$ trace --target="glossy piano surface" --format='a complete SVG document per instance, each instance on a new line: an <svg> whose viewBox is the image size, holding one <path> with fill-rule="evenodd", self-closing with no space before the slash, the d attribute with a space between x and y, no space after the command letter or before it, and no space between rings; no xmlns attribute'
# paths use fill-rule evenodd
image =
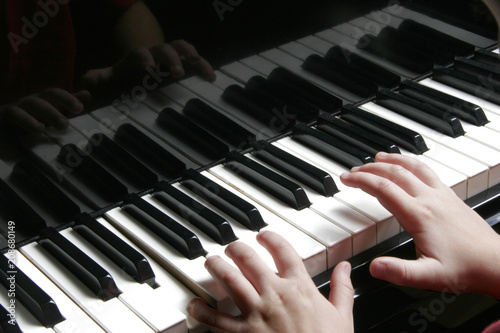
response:
<svg viewBox="0 0 500 333"><path fill-rule="evenodd" d="M162 1L148 0L171 38L186 38L218 68L218 80L210 84L193 76L164 86L133 109L116 103L71 120L72 127L64 132L48 130L43 138L25 138L22 144L32 150L16 155L30 161L21 163L8 157L0 166L0 188L2 231L0 247L8 250L9 221L15 221L18 266L53 299L67 320L45 326L58 332L71 331L72 327L89 327L85 330L115 332L133 328L137 332L187 332L186 304L195 293L220 309L234 310L227 297L202 268L206 255L223 253L224 246L237 238L256 246L255 233L264 227L285 234L294 244L322 293L327 294L331 268L340 260L351 259L354 270L356 332L462 332L479 331L500 314L498 301L472 295L458 296L401 288L371 279L366 264L383 253L410 258L414 256L411 240L403 233L394 217L371 198L341 186L338 176L352 166L372 160L374 152L384 150L417 156L430 165L456 193L498 229L500 184L500 106L494 96L472 96L461 91L470 86L433 64L443 61L445 67L478 70L465 60L453 61L457 55L492 64L490 51L496 44L495 25L480 2L384 1L186 1L175 10ZM458 48L451 58L442 50L437 57L396 53L393 45L407 46L399 36L414 36L415 28ZM31 294L33 300L20 307L19 326L43 328L33 311L46 298ZM474 105L459 100L458 116L443 115L442 108L458 103L456 97L481 106L485 113L477 113ZM459 37L452 41L427 30L428 26ZM374 41L373 47L357 47L368 40ZM260 250L266 261L274 268L269 256ZM425 87L434 88L430 98ZM474 48L487 50L474 55Z"/></svg>

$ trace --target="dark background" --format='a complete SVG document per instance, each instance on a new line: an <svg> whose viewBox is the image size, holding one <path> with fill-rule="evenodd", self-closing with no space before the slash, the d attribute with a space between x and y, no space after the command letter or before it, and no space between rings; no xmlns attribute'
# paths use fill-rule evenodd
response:
<svg viewBox="0 0 500 333"><path fill-rule="evenodd" d="M214 0L145 0L159 20L169 40L184 39L194 44L203 55L216 66L262 51L349 20L366 13L373 9L386 7L390 0L328 0L266 0L231 0L236 6L229 5L229 0L219 0L219 2L232 7L233 11L225 11L222 21L214 7ZM433 16L438 16L450 22L460 21L461 25L469 25L470 29L495 38L495 22L490 17L486 8L480 0L461 1L457 0L416 0L403 2Z"/></svg>

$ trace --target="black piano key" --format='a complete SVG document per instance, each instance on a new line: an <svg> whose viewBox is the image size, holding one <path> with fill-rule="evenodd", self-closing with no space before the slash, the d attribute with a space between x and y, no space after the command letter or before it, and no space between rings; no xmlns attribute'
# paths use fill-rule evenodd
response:
<svg viewBox="0 0 500 333"><path fill-rule="evenodd" d="M374 95L378 89L377 85L367 80L350 70L343 64L329 61L318 55L314 54L307 57L302 66L303 68L328 81L347 90L352 93L363 98L368 98Z"/></svg>
<svg viewBox="0 0 500 333"><path fill-rule="evenodd" d="M381 87L390 88L396 88L401 80L400 76L367 60L360 56L342 48L339 46L334 46L329 50L325 56L325 59L331 62L337 63L347 67L358 75L362 76Z"/></svg>
<svg viewBox="0 0 500 333"><path fill-rule="evenodd" d="M103 133L95 133L89 140L86 149L90 156L94 158L104 165L118 174L128 181L141 189L143 189L151 186L158 181L158 176L142 163Z"/></svg>
<svg viewBox="0 0 500 333"><path fill-rule="evenodd" d="M251 230L255 231L259 230L267 225L264 221L260 213L257 208L240 197L236 195L207 178L194 170L190 169L185 172L185 176L182 180L181 183L195 193L205 199L225 213L232 217L241 224Z"/></svg>
<svg viewBox="0 0 500 333"><path fill-rule="evenodd" d="M496 66L492 66L479 61L463 57L457 57L454 62L454 69L471 75L479 77L483 77L486 79L491 80L498 83L500 80L500 69Z"/></svg>
<svg viewBox="0 0 500 333"><path fill-rule="evenodd" d="M109 273L77 247L64 237L58 233L54 228L47 228L42 230L40 234L42 238L37 242L64 266L71 271L76 278L77 278L99 298L106 301L119 295L121 292L116 285L113 278Z"/></svg>
<svg viewBox="0 0 500 333"><path fill-rule="evenodd" d="M460 56L468 56L473 54L475 50L474 46L470 44L460 40L448 35L429 27L411 20L404 20L397 29L400 31L410 31L421 35L428 40L431 40L444 46L449 50L455 55Z"/></svg>
<svg viewBox="0 0 500 333"><path fill-rule="evenodd" d="M424 103L431 105L440 109L451 113L463 120L478 126L482 126L489 122L483 110L477 105L426 86L422 85L410 80L406 80L401 83L399 92L404 95Z"/></svg>
<svg viewBox="0 0 500 333"><path fill-rule="evenodd" d="M80 213L80 207L63 192L30 162L26 161L19 161L14 167L12 171L12 176L16 177L16 179L29 188L29 194L34 196L38 201L43 203L46 208L55 216L66 222L70 222L76 215Z"/></svg>
<svg viewBox="0 0 500 333"><path fill-rule="evenodd" d="M450 60L453 61L453 55L450 54L451 58L447 57L443 59L441 58L439 53L434 50L431 45L427 44L420 45L416 45L413 39L408 38L414 36L406 33L406 31L400 31L393 27L388 26L383 28L377 38L383 38L391 41L391 46L396 49L402 54L408 55L428 62L444 65L448 64Z"/></svg>
<svg viewBox="0 0 500 333"><path fill-rule="evenodd" d="M194 98L187 102L183 110L183 114L188 118L233 147L241 149L248 148L256 139L255 135L238 124L198 98Z"/></svg>
<svg viewBox="0 0 500 333"><path fill-rule="evenodd" d="M1 303L0 305L0 332L5 333L22 333L22 331L16 319L16 318L15 314L10 313Z"/></svg>
<svg viewBox="0 0 500 333"><path fill-rule="evenodd" d="M473 58L475 60L486 64L490 66L494 66L495 67L500 68L500 58L498 54L484 49L479 49L475 51Z"/></svg>
<svg viewBox="0 0 500 333"><path fill-rule="evenodd" d="M186 220L198 228L215 241L222 245L229 244L237 239L231 226L227 220L206 207L202 204L166 182L160 182L155 187L159 192L155 192L153 196Z"/></svg>
<svg viewBox="0 0 500 333"><path fill-rule="evenodd" d="M94 192L107 202L112 203L121 200L128 192L127 186L125 186L112 175L98 164L89 156L75 145L73 144L69 144L62 147L57 158L60 163L71 170L73 174L83 182Z"/></svg>
<svg viewBox="0 0 500 333"><path fill-rule="evenodd" d="M376 103L385 107L410 119L412 119L430 128L454 138L464 135L464 130L458 118L450 113L433 107L429 105L412 99L403 95L395 93L389 90L384 90L378 91Z"/></svg>
<svg viewBox="0 0 500 333"><path fill-rule="evenodd" d="M421 58L410 52L399 49L397 45L393 45L391 37L381 33L376 37L372 35L368 34L363 37L361 42L357 44L357 47L365 50L375 55L388 60L400 66L420 75L430 72L434 65L431 61Z"/></svg>
<svg viewBox="0 0 500 333"><path fill-rule="evenodd" d="M397 144L398 146L416 154L421 154L428 150L428 148L422 136L416 132L366 111L360 109L351 105L347 105L342 108L341 118L359 126L367 129Z"/></svg>
<svg viewBox="0 0 500 333"><path fill-rule="evenodd" d="M415 49L419 50L423 53L430 57L432 61L436 64L444 66L452 64L455 56L453 52L446 48L446 45L441 44L437 41L431 40L413 31L412 30L397 30L402 39L407 41L413 45Z"/></svg>
<svg viewBox="0 0 500 333"><path fill-rule="evenodd" d="M207 254L197 236L191 231L149 203L132 193L127 199L125 204L122 209L158 236L184 256L189 259L194 259Z"/></svg>
<svg viewBox="0 0 500 333"><path fill-rule="evenodd" d="M153 287L156 285L154 273L149 263L145 257L89 215L87 214L82 214L75 217L76 224L73 228L90 243L120 267L130 276L140 283L146 283Z"/></svg>
<svg viewBox="0 0 500 333"><path fill-rule="evenodd" d="M228 156L225 166L229 168L238 174L247 179L254 184L289 206L297 210L301 210L310 206L310 202L304 189L297 184L256 162L241 154L232 151Z"/></svg>
<svg viewBox="0 0 500 333"><path fill-rule="evenodd" d="M338 139L320 131L299 124L294 127L292 135L294 139L304 144L326 156L334 160L350 169L355 166L359 166L374 161L373 157L369 154L353 146L342 140Z"/></svg>
<svg viewBox="0 0 500 333"><path fill-rule="evenodd" d="M440 67L435 67L433 74L433 78L434 80L458 89L473 95L500 105L500 84L488 78L479 77L448 68Z"/></svg>
<svg viewBox="0 0 500 333"><path fill-rule="evenodd" d="M332 95L315 85L305 80L291 72L283 68L275 68L270 74L268 78L269 82L276 82L285 86L291 90L297 95L325 112L336 113L343 103L342 100L337 97Z"/></svg>
<svg viewBox="0 0 500 333"><path fill-rule="evenodd" d="M295 119L292 117L287 117L283 110L276 109L272 110L267 110L256 104L249 98L248 94L243 87L236 85L231 85L225 89L222 98L229 103L238 108L261 123L267 128L270 128L274 132L281 133L288 130L295 123Z"/></svg>
<svg viewBox="0 0 500 333"><path fill-rule="evenodd" d="M141 131L131 124L122 124L117 130L115 134L115 140L122 145L136 156L147 164L152 166L157 170L161 171L161 174L168 179L178 178L182 172L186 170L186 166L184 162L181 161L154 141Z"/></svg>
<svg viewBox="0 0 500 333"><path fill-rule="evenodd" d="M203 155L212 160L217 160L222 158L229 151L229 147L218 139L176 111L170 108L166 108L161 111L156 121L166 131L173 135L183 143L190 147L195 151Z"/></svg>
<svg viewBox="0 0 500 333"><path fill-rule="evenodd" d="M318 119L317 128L322 131L349 143L374 156L379 152L382 151L390 153L400 153L399 148L393 143L369 131L336 117L329 115L321 115Z"/></svg>
<svg viewBox="0 0 500 333"><path fill-rule="evenodd" d="M21 270L15 265L14 261L9 259L1 254L0 259L0 272L1 282L8 292L15 296L36 319L45 327L51 327L65 320L54 300L35 283Z"/></svg>
<svg viewBox="0 0 500 333"><path fill-rule="evenodd" d="M37 236L40 230L46 227L46 224L43 218L39 215L7 184L4 180L0 179L0 215L1 221L0 226L0 230L5 237L8 238L9 230L9 222L16 223L16 240L17 242Z"/></svg>
<svg viewBox="0 0 500 333"><path fill-rule="evenodd" d="M292 155L265 141L260 141L254 144L255 150L252 154L289 176L303 183L323 195L328 197L333 195L339 191L332 177L326 172Z"/></svg>
<svg viewBox="0 0 500 333"><path fill-rule="evenodd" d="M276 104L282 107L286 107L287 113L292 114L294 118L301 122L308 123L314 121L320 112L319 108L298 96L290 89L280 83L267 80L261 76L255 76L248 80L245 86L246 91L250 92L254 91L261 95L263 95L270 99L274 100Z"/></svg>

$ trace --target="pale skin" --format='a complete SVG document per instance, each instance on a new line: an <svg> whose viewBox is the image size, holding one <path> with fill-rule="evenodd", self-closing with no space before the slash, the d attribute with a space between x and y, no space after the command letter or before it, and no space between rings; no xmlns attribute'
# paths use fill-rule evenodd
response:
<svg viewBox="0 0 500 333"><path fill-rule="evenodd" d="M376 157L377 162L354 168L348 173L342 175L341 180L345 185L360 189L376 197L382 205L393 213L401 224L413 237L417 252L418 260L403 260L398 258L382 257L374 259L369 267L372 276L401 285L429 289L441 292L475 292L500 298L500 266L495 264L500 261L500 236L478 215L461 201L452 190L442 184L432 170L419 161L403 155L379 153ZM240 243L228 245L227 253L240 269L241 273L218 257L210 257L206 263L207 269L223 287L241 310L242 315L236 318L210 308L201 299L194 299L188 306L189 313L196 319L217 331L228 332L353 332L352 312L353 300L352 287L349 276L350 266L345 262L339 264L334 270L330 282L332 291L328 300L321 296L308 276L302 262L289 243L279 235L267 231L259 234L258 239L271 253L279 269L278 277L260 261L253 250Z"/></svg>
<svg viewBox="0 0 500 333"><path fill-rule="evenodd" d="M83 89L74 93L57 88L49 88L39 93L27 96L6 105L0 105L0 122L6 126L14 126L30 133L42 133L48 125L61 129L68 126L68 115L81 113L92 98L90 91L123 82L124 79L148 68L154 68L159 64L165 67L174 78L184 76L186 67L192 69L205 79L212 81L216 78L212 67L205 59L201 57L192 45L182 40L165 43L163 33L155 17L143 2L137 2L126 10L119 19L113 31L113 45L119 60L112 66L88 71L81 79Z"/></svg>

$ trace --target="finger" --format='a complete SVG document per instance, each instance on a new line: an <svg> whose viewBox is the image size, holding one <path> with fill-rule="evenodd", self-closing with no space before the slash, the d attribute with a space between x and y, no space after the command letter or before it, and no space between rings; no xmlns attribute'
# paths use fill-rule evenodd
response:
<svg viewBox="0 0 500 333"><path fill-rule="evenodd" d="M242 312L245 313L254 307L261 298L253 286L242 273L219 257L220 256L210 256L205 263L206 268L214 278L223 288Z"/></svg>
<svg viewBox="0 0 500 333"><path fill-rule="evenodd" d="M227 246L225 252L228 257L231 258L241 271L246 278L252 285L254 287L258 294L263 294L267 288L270 288L272 284L277 278L276 274L267 266L253 249L247 245L241 242L233 242Z"/></svg>
<svg viewBox="0 0 500 333"><path fill-rule="evenodd" d="M151 53L156 63L161 64L167 67L172 76L177 78L183 76L185 73L184 69L183 69L181 57L175 48L169 44L160 44L150 48Z"/></svg>
<svg viewBox="0 0 500 333"><path fill-rule="evenodd" d="M55 88L57 89L49 89L41 93L39 96L47 101L59 110L65 112L77 114L83 111L84 107L83 103L75 96L64 90Z"/></svg>
<svg viewBox="0 0 500 333"><path fill-rule="evenodd" d="M381 152L376 155L376 160L380 162L390 163L399 165L403 167L412 173L423 182L429 186L436 188L444 186L437 175L425 164L414 158L400 154L389 154Z"/></svg>
<svg viewBox="0 0 500 333"><path fill-rule="evenodd" d="M355 173L360 172L365 173L369 173L388 180L396 185L413 197L415 197L424 193L429 190L429 186L424 183L412 173L400 165L389 163L380 162L376 163L371 163L356 167L351 170L351 173Z"/></svg>
<svg viewBox="0 0 500 333"><path fill-rule="evenodd" d="M352 283L350 278L351 270L351 265L347 262L342 262L337 265L332 273L330 284L330 289L329 300L346 318L352 315L352 311L354 302L354 293Z"/></svg>
<svg viewBox="0 0 500 333"><path fill-rule="evenodd" d="M87 90L83 90L73 93L73 96L77 98L83 105L89 104L92 100L92 97L89 91Z"/></svg>
<svg viewBox="0 0 500 333"><path fill-rule="evenodd" d="M68 124L68 119L55 107L47 101L42 98L35 96L36 97L31 97L21 100L18 106L24 110L30 115L47 125L51 125L58 129L67 128Z"/></svg>
<svg viewBox="0 0 500 333"><path fill-rule="evenodd" d="M189 314L195 319L201 323L213 328L220 330L233 332L237 332L241 322L240 319L238 319L225 313L216 310L208 306L203 300L198 298L193 298L190 302L187 309Z"/></svg>
<svg viewBox="0 0 500 333"><path fill-rule="evenodd" d="M8 106L3 110L3 117L6 123L21 128L29 133L36 134L42 133L45 129L45 125L39 121L22 109L17 106Z"/></svg>
<svg viewBox="0 0 500 333"><path fill-rule="evenodd" d="M371 275L376 278L380 279L399 285L428 289L432 289L436 288L436 282L441 280L439 277L443 269L441 263L435 259L429 258L424 258L416 260L407 260L391 257L380 257L373 260L369 267Z"/></svg>
<svg viewBox="0 0 500 333"><path fill-rule="evenodd" d="M258 234L257 239L261 245L263 245L272 256L279 273L282 278L309 276L306 270L302 260L290 243L281 236L276 233L269 231L262 231Z"/></svg>
<svg viewBox="0 0 500 333"><path fill-rule="evenodd" d="M183 40L178 40L171 43L172 47L176 50L179 55L187 61L189 65L195 69L200 75L202 77L209 81L213 81L217 78L213 69L213 68L208 61L201 57L193 45L190 44Z"/></svg>
<svg viewBox="0 0 500 333"><path fill-rule="evenodd" d="M377 198L380 203L388 210L392 212L397 217L402 214L408 212L413 206L415 199L394 183L387 179L371 173L363 172L355 172L351 173L345 173L340 176L341 181L347 186L358 188L371 195Z"/></svg>
<svg viewBox="0 0 500 333"><path fill-rule="evenodd" d="M82 76L81 81L82 86L86 88L98 87L107 84L113 80L113 70L114 69L111 67L106 68L89 70Z"/></svg>

